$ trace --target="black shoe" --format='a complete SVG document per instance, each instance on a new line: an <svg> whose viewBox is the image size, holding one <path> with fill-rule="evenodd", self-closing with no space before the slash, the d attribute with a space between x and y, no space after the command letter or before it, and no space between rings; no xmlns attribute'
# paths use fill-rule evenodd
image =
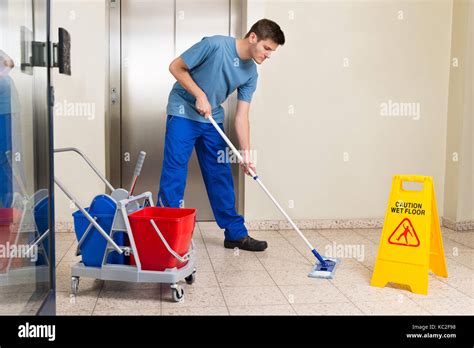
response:
<svg viewBox="0 0 474 348"><path fill-rule="evenodd" d="M249 236L247 236L243 238L242 239L233 241L225 240L224 241L224 247L226 248L233 249L237 247L238 248L243 250L252 251L264 251L268 246L266 241L259 241L254 239Z"/></svg>

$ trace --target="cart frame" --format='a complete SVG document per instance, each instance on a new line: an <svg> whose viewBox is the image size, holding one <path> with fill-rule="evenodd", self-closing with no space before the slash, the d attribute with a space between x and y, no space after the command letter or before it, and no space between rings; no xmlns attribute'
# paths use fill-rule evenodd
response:
<svg viewBox="0 0 474 348"><path fill-rule="evenodd" d="M78 242L76 255L80 254L80 247L93 226L105 238L107 242L101 267L84 266L83 262L79 262L71 267L71 290L74 295L77 295L80 277L93 278L103 280L134 282L166 283L170 284L173 300L178 303L184 299L184 289L177 283L184 279L189 284L194 283L196 270L196 251L193 240L186 255L181 256L172 250L152 219L150 221L158 235L170 253L182 263L187 261L187 264L180 268L165 269L164 271L156 271L142 270L140 259L128 218L129 214L149 206L153 206L152 192L145 192L136 196L129 196L129 192L121 188L115 189L99 171L80 149L70 147L66 148L55 149L54 153L75 152L83 158L93 171L106 185L112 192L110 196L116 203L116 208L110 233L105 232L90 214L79 204L77 199L63 184L55 175L54 179L56 184L84 215L90 223L84 234ZM136 265L111 264L107 262L108 256L112 252L128 255L133 254ZM117 245L113 239L114 233L126 233L130 242L130 246ZM137 169L143 163L145 153L139 160L140 165L137 162Z"/></svg>

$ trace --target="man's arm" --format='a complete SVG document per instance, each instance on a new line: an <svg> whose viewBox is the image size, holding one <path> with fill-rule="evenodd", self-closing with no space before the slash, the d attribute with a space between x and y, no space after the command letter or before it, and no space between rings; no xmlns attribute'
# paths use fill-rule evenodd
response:
<svg viewBox="0 0 474 348"><path fill-rule="evenodd" d="M198 112L202 115L207 118L212 112L212 108L204 92L195 82L192 78L189 72L188 68L181 57L179 57L172 61L169 67L170 72L183 87L187 91L191 94L196 98L196 103L195 105Z"/></svg>
<svg viewBox="0 0 474 348"><path fill-rule="evenodd" d="M247 166L249 167L256 173L255 165L251 162L250 155L250 134L249 115L250 103L238 99L236 112L235 117L235 128L240 147L244 161L243 170L248 174Z"/></svg>

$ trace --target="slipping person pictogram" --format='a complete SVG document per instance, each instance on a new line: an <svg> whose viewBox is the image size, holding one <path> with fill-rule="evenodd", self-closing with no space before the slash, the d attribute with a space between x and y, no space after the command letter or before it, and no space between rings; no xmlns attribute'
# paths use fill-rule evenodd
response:
<svg viewBox="0 0 474 348"><path fill-rule="evenodd" d="M404 218L392 233L388 239L388 243L402 246L417 247L420 245L420 241L413 226L411 222L408 218Z"/></svg>
<svg viewBox="0 0 474 348"><path fill-rule="evenodd" d="M402 236L403 237L405 238L405 244L409 245L408 244L408 233L411 236L413 236L409 228L409 226L402 226L404 227L404 231L401 233L397 239L398 242Z"/></svg>

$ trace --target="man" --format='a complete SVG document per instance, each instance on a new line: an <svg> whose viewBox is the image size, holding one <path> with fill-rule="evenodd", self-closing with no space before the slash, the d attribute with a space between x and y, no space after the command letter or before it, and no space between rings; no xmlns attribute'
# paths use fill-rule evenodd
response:
<svg viewBox="0 0 474 348"><path fill-rule="evenodd" d="M223 130L224 111L221 105L233 91L238 90L238 101L235 116L235 128L244 160L243 169L247 174L250 166L255 172L255 166L250 160L249 108L252 96L256 88L258 75L255 64L262 64L279 46L285 43L284 34L276 22L266 19L262 19L254 24L243 40L225 36L205 37L172 62L169 69L177 81L172 88L168 102L164 157L158 199L158 206L177 207L182 206L189 159L195 146L201 170L210 202L217 224L225 230L224 247L229 248L238 248L251 251L263 251L268 247L266 242L253 239L249 236L242 216L238 215L235 209L234 189L229 161L218 161L219 154L224 153L227 145L207 118L211 115Z"/></svg>
<svg viewBox="0 0 474 348"><path fill-rule="evenodd" d="M18 130L20 123L18 122L19 112L19 100L17 91L13 79L9 76L11 71L14 67L14 61L5 52L0 49L0 208L10 208L13 201L14 184L13 183L13 174L11 164L12 159L8 157L13 153L18 153L20 136ZM18 174L22 175L23 171Z"/></svg>

